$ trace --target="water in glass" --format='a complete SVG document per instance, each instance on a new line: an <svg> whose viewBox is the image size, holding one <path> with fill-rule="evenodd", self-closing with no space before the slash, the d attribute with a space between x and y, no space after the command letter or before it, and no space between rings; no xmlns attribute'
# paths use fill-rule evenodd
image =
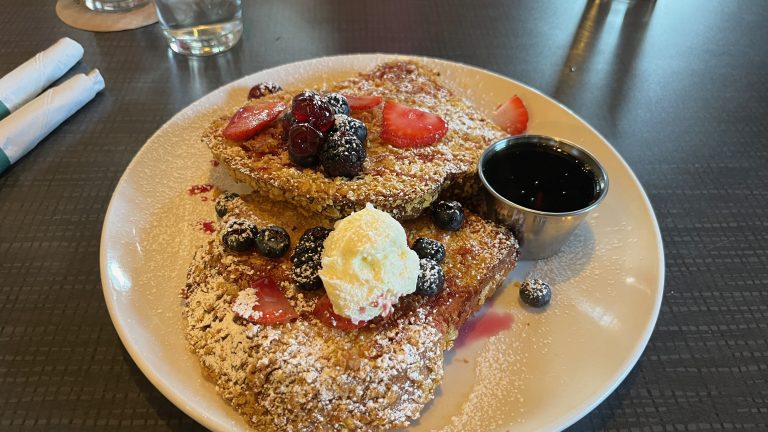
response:
<svg viewBox="0 0 768 432"><path fill-rule="evenodd" d="M155 0L160 23L171 48L176 52L189 55L211 55L227 50L236 44L242 34L242 11L241 0Z"/></svg>
<svg viewBox="0 0 768 432"><path fill-rule="evenodd" d="M86 7L94 11L101 12L124 12L144 6L150 1L148 0L83 0Z"/></svg>

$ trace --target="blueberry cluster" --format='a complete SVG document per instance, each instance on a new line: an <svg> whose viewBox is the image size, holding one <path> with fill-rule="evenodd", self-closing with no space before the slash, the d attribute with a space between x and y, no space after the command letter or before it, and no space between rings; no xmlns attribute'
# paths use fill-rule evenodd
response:
<svg viewBox="0 0 768 432"><path fill-rule="evenodd" d="M256 250L265 257L274 258L284 255L290 247L290 238L286 230L281 227L274 225L270 225L264 228L260 229L254 224L246 220L240 219L235 219L228 222L224 228L222 236L222 242L226 250L237 252L249 252Z"/></svg>
<svg viewBox="0 0 768 432"><path fill-rule="evenodd" d="M417 280L416 293L428 296L433 296L442 290L444 286L444 274L440 265L444 260L446 255L446 251L443 244L435 240L423 237L419 237L413 243L411 247L419 257L419 275Z"/></svg>
<svg viewBox="0 0 768 432"><path fill-rule="evenodd" d="M304 91L295 96L292 101L291 111L285 114L281 119L283 130L283 138L286 142L289 156L292 162L302 167L315 167L320 165L328 176L353 178L361 173L366 155L367 129L364 123L349 116L350 109L347 99L342 95L335 93L321 94L311 91Z"/></svg>
<svg viewBox="0 0 768 432"><path fill-rule="evenodd" d="M294 280L298 288L303 290L310 291L316 290L322 288L322 282L318 274L321 264L321 258L324 248L323 243L330 233L330 229L318 226L307 230L303 233L298 242L295 250L291 258L293 265L292 271Z"/></svg>

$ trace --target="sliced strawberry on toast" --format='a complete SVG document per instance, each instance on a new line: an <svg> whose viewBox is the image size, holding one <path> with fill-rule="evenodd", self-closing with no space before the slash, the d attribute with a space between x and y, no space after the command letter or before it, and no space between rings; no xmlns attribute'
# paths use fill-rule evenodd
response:
<svg viewBox="0 0 768 432"><path fill-rule="evenodd" d="M383 125L381 135L382 139L396 147L403 148L428 146L440 140L448 131L447 123L439 116L429 112L399 104L389 99L385 104L383 110Z"/></svg>
<svg viewBox="0 0 768 432"><path fill-rule="evenodd" d="M235 141L243 141L251 138L274 122L287 107L287 105L279 101L245 105L236 112L222 132L223 136L228 139Z"/></svg>
<svg viewBox="0 0 768 432"><path fill-rule="evenodd" d="M222 133L232 115L217 117L204 132L202 139L225 170L235 178L267 197L288 201L312 213L318 213L335 220L361 209L369 203L401 220L417 218L445 187L463 191L474 191L481 187L476 179L476 161L490 144L510 134L498 127L459 94L455 94L442 84L439 73L422 64L404 59L382 64L371 70L315 90L347 95L353 117L363 122L368 130L366 148L368 156L359 175L343 180L326 174L324 170L302 168L288 162L287 130L291 123L280 121L244 142L227 139ZM303 89L297 88L266 96L257 102L281 101L289 105L293 96ZM432 129L414 120L419 117L431 119ZM411 119L397 113L419 113L408 108L420 109L422 113ZM393 101L385 111L383 101ZM414 147L406 152L399 147Z"/></svg>
<svg viewBox="0 0 768 432"><path fill-rule="evenodd" d="M527 125L529 118L528 112L522 100L519 96L515 95L508 100L498 106L492 117L493 122L502 129L511 135L518 135L524 133L527 129Z"/></svg>
<svg viewBox="0 0 768 432"><path fill-rule="evenodd" d="M254 324L270 324L287 322L297 318L298 315L294 308L274 281L274 280L268 277L251 280L249 287L239 293L232 306L233 312L240 317Z"/></svg>
<svg viewBox="0 0 768 432"><path fill-rule="evenodd" d="M220 236L212 237L196 252L187 274L187 282L182 293L184 300L185 333L190 348L199 358L205 376L212 379L218 392L248 421L253 430L329 430L329 425L342 425L338 429L374 431L404 428L419 415L432 398L444 372L444 351L451 347L459 329L503 283L517 260L517 243L507 229L467 212L462 227L456 231L445 231L435 225L429 214L403 223L407 238L438 238L447 251L442 265L445 281L445 287L432 297L413 293L400 298L389 316L369 321L363 328L346 330L350 322L334 317L328 296L320 291L303 291L293 283L292 262L288 254L278 258L269 258L257 253L233 252L222 246ZM244 219L257 226L276 225L286 227L295 251L304 232L315 226L331 226L331 221L301 211L295 206L251 194L241 196L228 204L228 213L219 221L220 227L235 219ZM268 317L265 305L273 305L272 289L283 291L277 304L289 301L299 316L287 324L246 325L241 316L252 313L256 290L258 286L259 312ZM247 292L252 298L240 314L231 307ZM266 276L279 283L265 281Z"/></svg>
<svg viewBox="0 0 768 432"><path fill-rule="evenodd" d="M383 99L381 96L369 95L357 96L345 95L351 111L358 111L371 109L377 107L382 103Z"/></svg>
<svg viewBox="0 0 768 432"><path fill-rule="evenodd" d="M336 314L333 310L332 304L328 296L325 295L318 300L312 314L320 321L327 326L344 330L352 330L360 328L368 323L364 321L356 324L349 318Z"/></svg>

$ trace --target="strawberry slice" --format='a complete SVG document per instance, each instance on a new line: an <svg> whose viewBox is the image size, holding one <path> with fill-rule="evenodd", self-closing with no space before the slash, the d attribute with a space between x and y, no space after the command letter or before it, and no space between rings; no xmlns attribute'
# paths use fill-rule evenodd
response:
<svg viewBox="0 0 768 432"><path fill-rule="evenodd" d="M277 101L254 104L249 104L242 107L234 114L227 126L223 129L222 133L225 138L236 141L241 141L249 139L275 121L287 107L283 102Z"/></svg>
<svg viewBox="0 0 768 432"><path fill-rule="evenodd" d="M316 304L313 314L320 321L327 326L344 330L352 330L360 328L368 323L364 321L354 325L351 319L336 314L333 310L332 304L328 296L326 295L320 298Z"/></svg>
<svg viewBox="0 0 768 432"><path fill-rule="evenodd" d="M403 148L428 146L440 140L448 132L448 126L442 118L432 113L413 108L391 101L387 101L384 106L383 113L383 122L381 134L382 139L396 147Z"/></svg>
<svg viewBox="0 0 768 432"><path fill-rule="evenodd" d="M366 110L374 108L378 106L382 103L383 98L380 96L370 95L358 96L354 96L344 95L349 105L351 111L355 111Z"/></svg>
<svg viewBox="0 0 768 432"><path fill-rule="evenodd" d="M263 324L284 323L297 318L298 314L277 285L274 280L268 277L255 279L250 282L250 287L240 291L232 306L233 312L238 316L252 323L259 324Z"/></svg>
<svg viewBox="0 0 768 432"><path fill-rule="evenodd" d="M519 135L526 131L529 117L528 112L522 100L517 95L513 95L509 100L498 106L492 117L493 122L502 129L511 135Z"/></svg>

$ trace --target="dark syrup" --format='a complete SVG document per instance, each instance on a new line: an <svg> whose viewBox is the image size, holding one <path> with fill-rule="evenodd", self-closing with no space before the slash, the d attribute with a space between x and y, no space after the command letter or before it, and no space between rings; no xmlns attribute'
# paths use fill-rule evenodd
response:
<svg viewBox="0 0 768 432"><path fill-rule="evenodd" d="M561 150L549 147L532 145L520 147L508 147L492 155L485 164L483 173L490 186L503 197L523 207L540 211L561 213L579 210L592 204L598 196L599 186L594 172L573 156Z"/></svg>

